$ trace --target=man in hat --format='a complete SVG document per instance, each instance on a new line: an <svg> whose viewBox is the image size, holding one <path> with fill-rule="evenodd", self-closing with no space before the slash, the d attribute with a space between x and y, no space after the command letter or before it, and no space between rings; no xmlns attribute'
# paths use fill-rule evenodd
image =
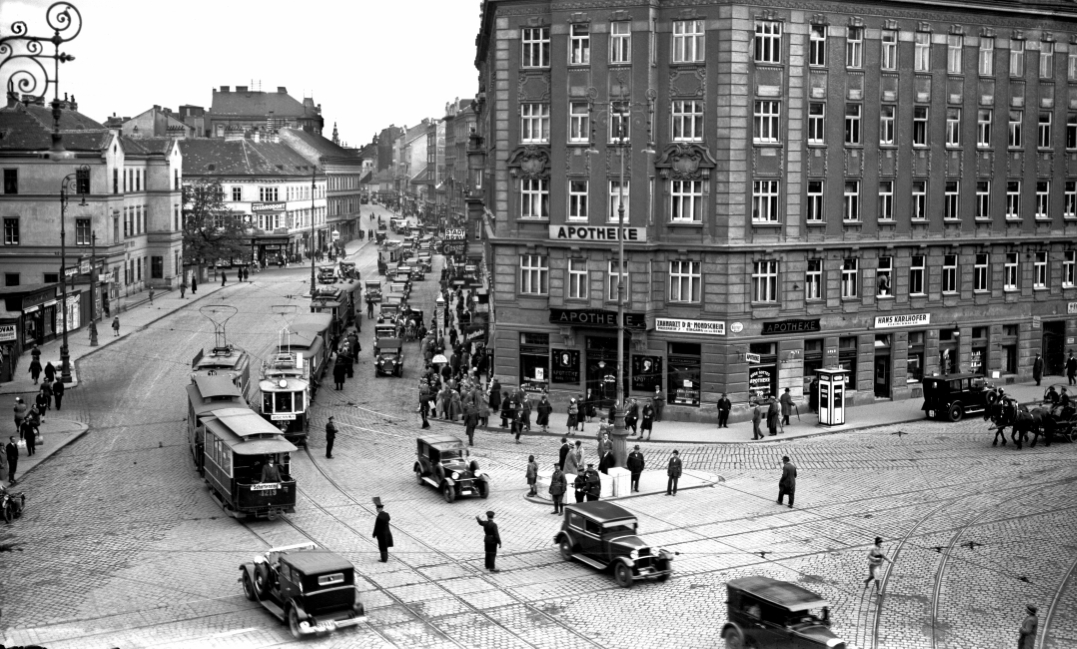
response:
<svg viewBox="0 0 1077 649"><path fill-rule="evenodd" d="M594 469L594 465L589 463L585 472L586 484L586 501L596 501L600 499L601 491L601 478L599 472Z"/></svg>
<svg viewBox="0 0 1077 649"><path fill-rule="evenodd" d="M329 416L325 429L326 445L326 458L331 459L333 458L332 451L334 444L337 431L334 421L334 416Z"/></svg>
<svg viewBox="0 0 1077 649"><path fill-rule="evenodd" d="M635 445L634 450L628 457L626 461L626 467L630 471L631 477L630 488L632 492L639 492L639 479L645 465L645 461L639 445Z"/></svg>
<svg viewBox="0 0 1077 649"><path fill-rule="evenodd" d="M486 511L487 520L483 520L480 515L475 517L479 525L484 528L484 532L485 568L491 572L496 573L501 572L496 567L496 557L498 548L502 546L497 524L494 521L495 512L491 511Z"/></svg>
<svg viewBox="0 0 1077 649"><path fill-rule="evenodd" d="M18 453L18 446L16 445L14 436L9 436L9 443L5 445L5 451L9 472L9 484L13 486L17 483L16 478L17 465L19 456Z"/></svg>
<svg viewBox="0 0 1077 649"><path fill-rule="evenodd" d="M1066 361L1065 366L1069 385L1074 385L1077 381L1077 358L1074 357L1072 348L1069 352L1069 355Z"/></svg>
<svg viewBox="0 0 1077 649"><path fill-rule="evenodd" d="M667 469L667 496L675 496L677 492L678 482L682 472L682 463L677 450L673 450L672 455L669 461Z"/></svg>
<svg viewBox="0 0 1077 649"><path fill-rule="evenodd" d="M782 460L783 462L782 475L779 481L779 495L777 501L778 504L783 504L783 498L787 493L789 497L788 507L792 509L795 494L796 468L791 462L789 456L783 456Z"/></svg>
<svg viewBox="0 0 1077 649"><path fill-rule="evenodd" d="M1037 386L1040 386L1042 377L1043 376L1044 362L1040 354L1036 353L1033 365L1033 376Z"/></svg>
<svg viewBox="0 0 1077 649"><path fill-rule="evenodd" d="M718 428L728 427L728 417L731 410L731 402L728 398L727 393L723 393L717 404L718 412L719 413L718 424Z"/></svg>
<svg viewBox="0 0 1077 649"><path fill-rule="evenodd" d="M555 462L548 491L553 501L554 509L553 514L559 514L563 512L563 501L564 495L567 490L567 482L565 476L559 463Z"/></svg>
<svg viewBox="0 0 1077 649"><path fill-rule="evenodd" d="M374 529L372 536L377 539L380 556L380 562L386 563L388 560L388 548L393 547L394 543L390 526L390 515L384 510L384 506L379 497L374 497L373 499L377 512Z"/></svg>
<svg viewBox="0 0 1077 649"><path fill-rule="evenodd" d="M1038 619L1037 614L1038 610L1036 606L1032 604L1027 604L1026 609L1027 615L1020 628L1019 635L1018 649L1035 649L1036 639L1038 628Z"/></svg>
<svg viewBox="0 0 1077 649"><path fill-rule="evenodd" d="M281 479L278 467L274 463L272 459L268 459L262 470L261 481L264 483L279 483Z"/></svg>

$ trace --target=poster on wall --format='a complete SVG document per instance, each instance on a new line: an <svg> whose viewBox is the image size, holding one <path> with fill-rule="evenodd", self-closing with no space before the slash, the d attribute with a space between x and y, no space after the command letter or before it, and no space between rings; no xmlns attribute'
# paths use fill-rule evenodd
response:
<svg viewBox="0 0 1077 649"><path fill-rule="evenodd" d="M661 385L663 376L662 357L658 356L650 356L632 355L632 373L631 386L633 390L653 393L656 387Z"/></svg>
<svg viewBox="0 0 1077 649"><path fill-rule="evenodd" d="M560 350L556 349L551 352L553 358L551 359L552 373L552 383L561 384L580 384L580 353L576 350Z"/></svg>
<svg viewBox="0 0 1077 649"><path fill-rule="evenodd" d="M772 389L774 376L774 366L769 365L767 366L755 366L750 368L748 385L749 395L749 404L754 405L766 403L773 395Z"/></svg>

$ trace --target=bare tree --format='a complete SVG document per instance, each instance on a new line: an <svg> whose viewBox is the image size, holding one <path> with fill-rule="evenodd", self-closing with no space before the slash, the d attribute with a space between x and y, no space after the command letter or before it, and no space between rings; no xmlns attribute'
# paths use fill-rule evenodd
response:
<svg viewBox="0 0 1077 649"><path fill-rule="evenodd" d="M218 179L185 184L183 188L184 244L184 263L197 266L246 257L250 248L243 214L225 208L224 192Z"/></svg>

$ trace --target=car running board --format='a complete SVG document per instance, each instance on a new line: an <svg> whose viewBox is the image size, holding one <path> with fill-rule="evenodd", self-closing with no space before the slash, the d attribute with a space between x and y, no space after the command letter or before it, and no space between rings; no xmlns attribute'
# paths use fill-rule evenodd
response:
<svg viewBox="0 0 1077 649"><path fill-rule="evenodd" d="M263 599L259 601L263 606L281 620L285 620L285 611L276 603L267 599Z"/></svg>
<svg viewBox="0 0 1077 649"><path fill-rule="evenodd" d="M607 567L601 563L582 554L578 553L573 553L573 558L589 565L597 569L601 570Z"/></svg>
<svg viewBox="0 0 1077 649"><path fill-rule="evenodd" d="M435 480L429 477L424 476L423 479L426 483L434 487L435 488L440 488L440 484Z"/></svg>

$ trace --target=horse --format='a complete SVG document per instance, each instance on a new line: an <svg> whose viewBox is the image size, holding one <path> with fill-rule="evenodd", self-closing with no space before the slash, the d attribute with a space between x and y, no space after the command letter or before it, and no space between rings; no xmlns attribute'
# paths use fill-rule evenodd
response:
<svg viewBox="0 0 1077 649"><path fill-rule="evenodd" d="M997 446L1001 437L1002 446L1006 446L1005 428L1008 426L1013 426L1016 418L1016 410L1007 406L1007 400L998 399L993 402L988 404L984 412L984 420L990 420L994 426L989 430L995 430L995 435L993 441L992 446Z"/></svg>

